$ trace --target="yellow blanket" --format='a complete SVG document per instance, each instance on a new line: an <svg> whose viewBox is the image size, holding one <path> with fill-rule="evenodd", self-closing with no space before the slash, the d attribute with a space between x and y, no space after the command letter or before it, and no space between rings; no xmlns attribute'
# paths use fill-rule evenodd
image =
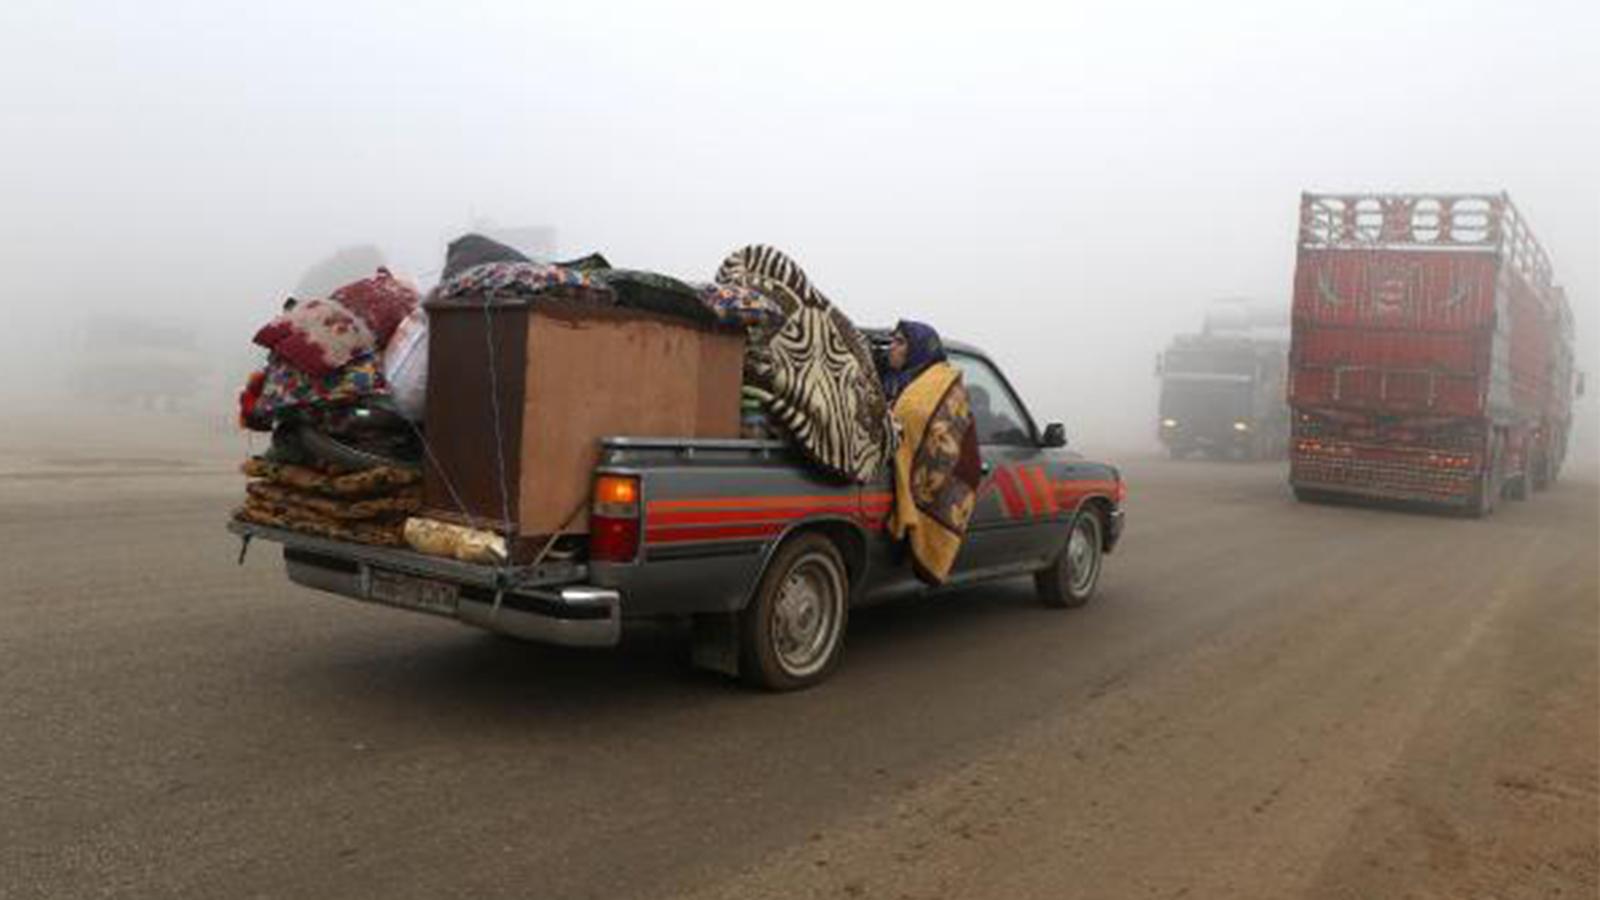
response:
<svg viewBox="0 0 1600 900"><path fill-rule="evenodd" d="M894 500L889 526L892 536L908 541L914 571L925 581L936 585L946 580L963 541L973 511L982 474L978 446L968 400L960 371L949 363L939 363L929 367L901 393L892 410L903 431L894 461Z"/></svg>

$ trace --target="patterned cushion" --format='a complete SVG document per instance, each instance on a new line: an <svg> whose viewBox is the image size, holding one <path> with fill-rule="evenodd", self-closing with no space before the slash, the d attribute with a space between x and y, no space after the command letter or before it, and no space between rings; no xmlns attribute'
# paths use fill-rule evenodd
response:
<svg viewBox="0 0 1600 900"><path fill-rule="evenodd" d="M418 305L420 298L415 288L396 278L385 268L380 267L374 276L345 285L334 292L330 298L360 318L369 328L376 343L380 345L385 344L396 328Z"/></svg>
<svg viewBox="0 0 1600 900"><path fill-rule="evenodd" d="M303 372L314 377L330 376L357 356L375 352L377 345L371 329L364 321L337 302L330 300L310 300L299 304L275 318L254 335L254 343L271 351L277 357Z"/></svg>

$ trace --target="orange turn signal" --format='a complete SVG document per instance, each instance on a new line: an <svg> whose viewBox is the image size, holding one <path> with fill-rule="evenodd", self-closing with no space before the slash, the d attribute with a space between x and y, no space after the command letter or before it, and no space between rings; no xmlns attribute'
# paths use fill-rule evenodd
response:
<svg viewBox="0 0 1600 900"><path fill-rule="evenodd" d="M638 478L631 476L602 475L595 480L594 501L597 506L631 506L637 504L639 493Z"/></svg>

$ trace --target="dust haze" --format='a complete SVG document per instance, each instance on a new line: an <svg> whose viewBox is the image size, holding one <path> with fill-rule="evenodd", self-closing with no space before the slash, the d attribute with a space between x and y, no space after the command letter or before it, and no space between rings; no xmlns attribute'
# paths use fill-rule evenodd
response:
<svg viewBox="0 0 1600 900"><path fill-rule="evenodd" d="M1509 191L1547 248L1575 309L1580 368L1595 374L1600 287L1600 65L1593 51L1600 15L1593 3L1463 4L1096 3L1045 5L694 4L420 3L137 4L12 1L0 10L0 118L7 148L0 172L0 254L7 280L0 343L0 410L11 449L62 418L81 418L105 449L136 433L245 441L230 429L236 385L258 356L248 338L314 264L344 247L367 247L426 289L438 275L445 242L471 228L519 234L552 256L602 251L615 263L705 281L730 249L757 241L783 248L861 325L919 318L998 357L1040 419L1065 421L1073 445L1096 453L1154 450L1155 355L1175 332L1194 330L1211 300L1239 296L1288 305L1301 190ZM1596 395L1581 401L1572 469L1596 470ZM145 394L136 385L165 377L180 383Z"/></svg>

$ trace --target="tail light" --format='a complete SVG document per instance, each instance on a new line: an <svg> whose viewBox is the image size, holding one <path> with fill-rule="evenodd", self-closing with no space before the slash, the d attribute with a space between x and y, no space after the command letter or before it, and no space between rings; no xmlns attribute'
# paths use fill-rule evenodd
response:
<svg viewBox="0 0 1600 900"><path fill-rule="evenodd" d="M592 561L623 563L632 562L638 555L641 528L639 493L639 479L635 476L601 475L595 481L590 521L589 555Z"/></svg>

